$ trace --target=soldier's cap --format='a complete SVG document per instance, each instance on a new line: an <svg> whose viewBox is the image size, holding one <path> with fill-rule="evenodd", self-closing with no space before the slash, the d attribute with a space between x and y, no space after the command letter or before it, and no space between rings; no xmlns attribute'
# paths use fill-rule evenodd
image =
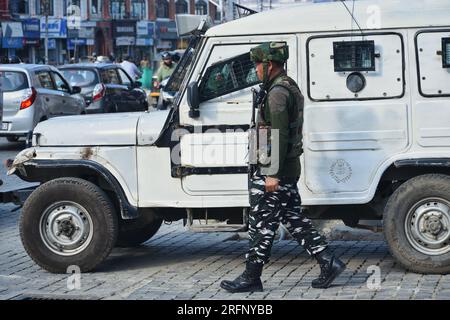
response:
<svg viewBox="0 0 450 320"><path fill-rule="evenodd" d="M250 50L250 57L253 62L262 62L275 61L280 63L284 63L289 57L289 50L288 45L284 42L266 42Z"/></svg>

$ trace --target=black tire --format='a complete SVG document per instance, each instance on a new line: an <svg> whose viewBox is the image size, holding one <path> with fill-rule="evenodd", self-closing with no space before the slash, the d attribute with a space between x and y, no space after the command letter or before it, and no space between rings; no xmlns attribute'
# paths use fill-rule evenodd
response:
<svg viewBox="0 0 450 320"><path fill-rule="evenodd" d="M6 137L8 142L9 142L13 143L18 142L19 138L18 136L10 136Z"/></svg>
<svg viewBox="0 0 450 320"><path fill-rule="evenodd" d="M415 221L429 221L430 216L426 217L428 215L434 215L436 212L431 210L437 203L450 203L450 177L445 175L435 174L428 174L413 178L402 184L391 196L385 208L383 223L385 237L389 245L390 252L402 266L411 271L428 274L445 274L450 272L450 251L445 251L449 249L450 244L448 240L442 240L442 249L438 248L432 249L427 241L418 241L422 239L411 233L408 229L412 229L419 228L421 234L427 234L420 223ZM446 228L440 228L439 238L441 234L444 239L448 239L446 235ZM430 253L425 250L429 249L438 250L444 250L438 252ZM426 210L429 205L433 206L428 211ZM419 216L421 220L416 220ZM410 216L414 221L409 219ZM430 227L425 224L426 228Z"/></svg>
<svg viewBox="0 0 450 320"><path fill-rule="evenodd" d="M19 224L21 240L26 251L33 260L44 269L53 273L66 273L68 267L74 265L79 267L82 272L87 272L94 269L107 258L117 241L118 229L118 219L113 205L106 194L98 187L92 183L82 179L74 178L60 178L45 183L35 190L26 201L23 207ZM74 245L78 247L79 252L75 251L68 256L55 252L55 248L51 249L52 244L44 235L55 234L49 226L60 228L62 218L58 221L57 217L65 217L60 212L64 212L66 208L63 204L67 204L67 207L82 207L77 214L83 219L75 221L88 221L89 227L84 227L80 230L90 230L84 235L88 240L80 247L84 237ZM54 220L46 219L48 212L60 214L60 216L53 216ZM75 232L76 236L79 229L67 229ZM69 217L70 222L74 221ZM52 221L52 224L45 222ZM41 225L48 225L42 228Z"/></svg>
<svg viewBox="0 0 450 320"><path fill-rule="evenodd" d="M151 238L156 234L160 227L162 223L162 219L157 217L154 211L143 213L139 219L129 221L125 220L119 220L119 233L117 242L116 247L134 247L139 245L145 242Z"/></svg>

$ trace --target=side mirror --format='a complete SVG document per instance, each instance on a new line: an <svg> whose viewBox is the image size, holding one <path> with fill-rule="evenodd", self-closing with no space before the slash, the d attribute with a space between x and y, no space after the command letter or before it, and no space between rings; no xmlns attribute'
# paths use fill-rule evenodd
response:
<svg viewBox="0 0 450 320"><path fill-rule="evenodd" d="M72 87L72 92L70 93L74 94L78 94L81 93L82 90L81 87L75 86Z"/></svg>
<svg viewBox="0 0 450 320"><path fill-rule="evenodd" d="M199 96L198 85L199 84L195 81L189 84L187 88L187 99L190 109L189 113L189 117L194 118L198 118L200 115L199 107L200 103Z"/></svg>
<svg viewBox="0 0 450 320"><path fill-rule="evenodd" d="M136 81L132 83L132 88L134 89L143 87L142 86L142 82L138 81Z"/></svg>

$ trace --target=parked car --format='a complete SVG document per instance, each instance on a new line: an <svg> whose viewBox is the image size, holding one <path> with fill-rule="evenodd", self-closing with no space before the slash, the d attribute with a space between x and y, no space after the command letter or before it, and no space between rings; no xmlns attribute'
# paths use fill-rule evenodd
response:
<svg viewBox="0 0 450 320"><path fill-rule="evenodd" d="M132 80L130 76L119 65L110 63L86 63L82 64L76 64L60 66L59 69L72 85L81 86L81 93L85 100L87 105L87 113L100 113L123 112L145 111L149 109L147 96L140 82Z"/></svg>
<svg viewBox="0 0 450 320"><path fill-rule="evenodd" d="M25 137L40 122L50 118L60 116L77 115L86 113L86 105L84 99L79 95L81 88L70 85L59 71L55 67L43 65L23 64L10 64L6 65L0 65L0 78L3 95L3 119L1 124L0 137L5 137L11 142L17 141L21 137Z"/></svg>

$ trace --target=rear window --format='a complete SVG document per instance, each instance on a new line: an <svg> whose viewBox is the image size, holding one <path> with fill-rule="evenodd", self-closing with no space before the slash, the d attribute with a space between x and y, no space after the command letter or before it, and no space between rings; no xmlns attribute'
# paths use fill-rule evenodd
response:
<svg viewBox="0 0 450 320"><path fill-rule="evenodd" d="M0 87L3 92L11 92L23 90L29 88L29 86L26 74L22 72L10 71L0 71Z"/></svg>
<svg viewBox="0 0 450 320"><path fill-rule="evenodd" d="M60 70L64 77L70 84L71 86L88 87L96 85L98 82L98 78L96 72L92 70L82 69L62 69L64 70Z"/></svg>

